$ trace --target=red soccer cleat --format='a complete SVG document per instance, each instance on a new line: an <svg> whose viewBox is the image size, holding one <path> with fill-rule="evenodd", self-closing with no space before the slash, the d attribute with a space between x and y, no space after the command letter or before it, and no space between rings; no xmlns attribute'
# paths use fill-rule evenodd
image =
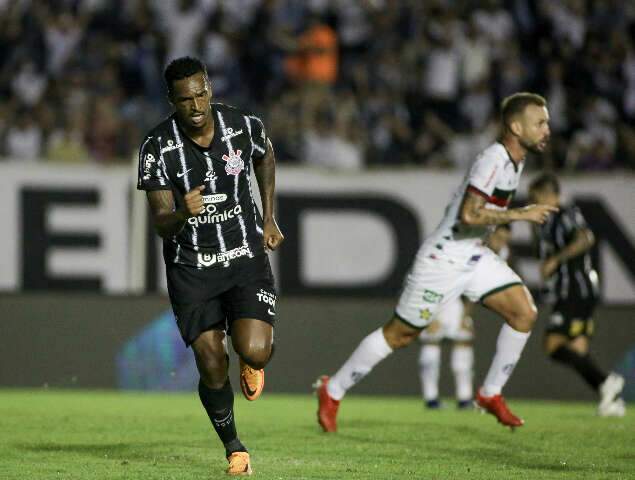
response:
<svg viewBox="0 0 635 480"><path fill-rule="evenodd" d="M509 426L512 430L516 427L520 427L524 424L524 420L520 419L511 412L507 406L503 396L499 394L488 397L482 396L480 388L476 396L475 403L476 407L493 415L498 419L498 422L505 426Z"/></svg>
<svg viewBox="0 0 635 480"><path fill-rule="evenodd" d="M337 432L337 421L336 419L340 401L332 399L327 391L327 385L329 380L328 376L324 375L319 377L314 386L315 387L318 400L318 409L317 413L318 421L324 432Z"/></svg>

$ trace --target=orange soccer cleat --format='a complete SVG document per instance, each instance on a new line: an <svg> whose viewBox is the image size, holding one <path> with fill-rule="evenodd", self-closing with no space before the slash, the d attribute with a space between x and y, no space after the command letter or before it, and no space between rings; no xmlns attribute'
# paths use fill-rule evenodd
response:
<svg viewBox="0 0 635 480"><path fill-rule="evenodd" d="M513 414L507 406L503 396L499 394L488 397L482 395L480 390L476 394L475 405L476 407L493 415L498 419L498 422L505 426L509 426L512 430L523 425L524 421Z"/></svg>
<svg viewBox="0 0 635 480"><path fill-rule="evenodd" d="M229 465L226 471L227 474L231 476L243 476L251 475L252 471L250 463L250 458L249 453L245 452L233 452L228 458Z"/></svg>
<svg viewBox="0 0 635 480"><path fill-rule="evenodd" d="M264 369L257 370L252 368L240 359L240 384L244 397L249 401L254 401L259 398L264 388L265 380Z"/></svg>
<svg viewBox="0 0 635 480"><path fill-rule="evenodd" d="M327 385L330 377L324 375L319 377L314 386L316 388L316 392L318 399L318 409L317 413L318 421L324 432L337 432L337 414L340 402L340 401L334 399L328 394Z"/></svg>

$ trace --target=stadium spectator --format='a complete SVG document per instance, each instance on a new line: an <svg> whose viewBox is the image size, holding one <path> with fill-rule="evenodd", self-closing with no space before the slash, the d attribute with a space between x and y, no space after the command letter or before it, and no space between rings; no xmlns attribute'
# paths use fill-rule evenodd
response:
<svg viewBox="0 0 635 480"><path fill-rule="evenodd" d="M450 167L464 165L457 155L468 155L473 135L496 121L496 104L511 91L535 89L548 97L552 108L552 149L535 165L569 169L633 167L635 111L635 9L632 2L568 0L528 0L468 2L393 0L312 0L304 3L293 0L138 0L131 2L96 0L53 2L25 0L0 5L0 103L16 103L12 109L39 108L40 103L60 117L78 108L89 109L102 96L112 97L112 112L125 125L135 125L134 131L118 130L110 140L118 147L106 158L92 149L90 161L130 160L134 155L130 134L149 128L148 119L167 112L159 72L170 59L182 54L197 55L205 59L218 98L257 109L274 130L286 123L281 113L296 118L305 114L289 110L293 104L300 109L315 107L301 100L306 82L322 84L332 96L350 90L361 111L355 127L364 152L363 165L402 164ZM597 97L609 103L616 115L608 123L604 115L594 123L614 130L612 140L588 148L589 126L578 107ZM282 141L277 141L280 162L301 162L303 135L296 123L285 127ZM6 155L8 128L13 122L0 123L0 152ZM33 119L45 137L50 133L39 117Z"/></svg>
<svg viewBox="0 0 635 480"><path fill-rule="evenodd" d="M14 96L24 105L29 107L33 107L39 102L43 95L47 85L47 77L39 72L35 63L30 60L24 60L17 70L17 74L13 78L11 82L11 90Z"/></svg>
<svg viewBox="0 0 635 480"><path fill-rule="evenodd" d="M362 149L360 144L352 138L343 118L335 113L335 109L328 106L320 106L305 121L303 131L303 158L308 165L345 170L351 170L360 169L363 165Z"/></svg>
<svg viewBox="0 0 635 480"><path fill-rule="evenodd" d="M17 160L33 162L38 160L41 152L43 137L41 129L35 120L33 110L23 110L18 112L15 124L9 127L7 133L5 141L6 143L6 153L9 157Z"/></svg>
<svg viewBox="0 0 635 480"><path fill-rule="evenodd" d="M315 83L322 85L333 85L337 79L338 67L337 37L333 29L321 21L320 17L312 16L307 29L299 35L294 46L292 55L287 58L285 64L285 69L292 83L300 83L304 82Z"/></svg>
<svg viewBox="0 0 635 480"><path fill-rule="evenodd" d="M46 159L51 162L60 163L85 163L91 157L85 141L86 135L85 125L87 124L85 116L82 112L76 112L68 117L67 123L61 128L56 130L49 136L46 147Z"/></svg>

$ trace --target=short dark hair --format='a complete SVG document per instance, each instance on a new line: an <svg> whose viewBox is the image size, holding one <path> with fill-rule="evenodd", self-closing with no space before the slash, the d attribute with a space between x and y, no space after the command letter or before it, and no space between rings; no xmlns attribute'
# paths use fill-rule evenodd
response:
<svg viewBox="0 0 635 480"><path fill-rule="evenodd" d="M534 179L531 183L529 187L529 191L545 191L547 190L556 194L560 194L560 185L558 180L555 174L547 172L540 175Z"/></svg>
<svg viewBox="0 0 635 480"><path fill-rule="evenodd" d="M169 96L173 93L173 81L180 80L189 77L197 73L202 72L206 78L207 76L207 71L205 65L199 59L187 56L172 60L167 66L164 72L164 77Z"/></svg>
<svg viewBox="0 0 635 480"><path fill-rule="evenodd" d="M527 92L518 92L503 99L501 103L501 121L504 127L508 129L512 117L523 112L528 105L535 105L541 107L545 107L547 103L546 99L542 96L538 94Z"/></svg>

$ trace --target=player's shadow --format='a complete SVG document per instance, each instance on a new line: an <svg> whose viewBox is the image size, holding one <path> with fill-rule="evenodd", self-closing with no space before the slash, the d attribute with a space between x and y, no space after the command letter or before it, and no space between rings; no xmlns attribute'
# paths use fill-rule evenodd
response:
<svg viewBox="0 0 635 480"><path fill-rule="evenodd" d="M495 466L499 466L504 464L529 470L567 472L584 472L591 473L598 471L591 466L577 465L570 463L562 463L558 461L548 462L538 457L542 454L542 449L523 444L522 450L513 450L510 446L510 440L504 438L499 435L489 434L481 429L468 426L448 426L444 427L453 430L464 438L473 437L479 441L483 446L466 448L459 445L455 446L443 444L442 452L451 453L457 457L463 457L470 460L476 457ZM602 473L626 473L622 470L608 466L602 466Z"/></svg>
<svg viewBox="0 0 635 480"><path fill-rule="evenodd" d="M184 455L170 455L166 456L164 450L165 444L160 442L128 443L104 443L96 444L84 443L70 444L46 442L39 443L23 443L15 445L17 449L38 453L75 453L87 456L103 458L109 458L125 460L146 459L165 459L174 460L185 459Z"/></svg>
<svg viewBox="0 0 635 480"><path fill-rule="evenodd" d="M502 465L530 470L540 471L565 472L571 473L576 472L586 472L587 474L598 473L598 469L590 466L579 465L575 465L571 463L562 463L558 461L547 462L524 450L517 452L512 451L508 448L503 450L497 446L492 447L473 447L466 449L447 447L445 452L451 452L453 456L459 457L463 457L469 460L477 457L482 461L488 462L492 464L493 468ZM614 473L616 474L625 473L623 470L608 466L602 466L602 474Z"/></svg>

